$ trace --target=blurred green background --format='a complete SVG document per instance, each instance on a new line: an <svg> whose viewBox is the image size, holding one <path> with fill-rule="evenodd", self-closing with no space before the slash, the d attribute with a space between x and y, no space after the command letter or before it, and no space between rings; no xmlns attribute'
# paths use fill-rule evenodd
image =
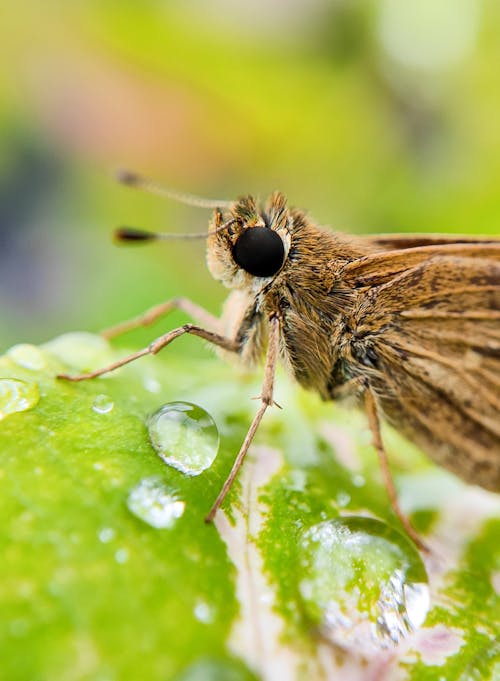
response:
<svg viewBox="0 0 500 681"><path fill-rule="evenodd" d="M275 188L286 192L292 204L307 208L320 223L352 232L402 231L498 233L500 206L500 5L497 0L259 0L83 1L62 2L26 0L20 3L4 2L0 10L0 351L16 341L39 342L72 328L95 330L123 319L173 295L186 294L216 312L225 294L204 268L204 243L178 243L137 248L113 247L109 234L119 223L172 231L205 230L208 212L171 203L115 185L112 170L125 166L152 176L176 188L208 196L232 198L245 192L264 196ZM204 353L199 343L187 339L171 351ZM153 335L147 330L136 333L133 342L143 343Z"/></svg>

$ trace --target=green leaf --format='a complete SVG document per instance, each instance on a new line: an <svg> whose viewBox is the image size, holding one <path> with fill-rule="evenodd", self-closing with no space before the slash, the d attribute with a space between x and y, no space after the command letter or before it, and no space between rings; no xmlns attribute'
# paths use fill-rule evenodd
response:
<svg viewBox="0 0 500 681"><path fill-rule="evenodd" d="M404 601L388 602L400 591L383 591L398 568L402 583L426 583L422 560L400 532L380 480L364 417L318 401L279 375L276 399L285 408L269 410L242 471L214 525L202 522L230 468L257 404L249 398L260 393L259 376L245 376L217 360L169 362L169 354L143 359L98 379L72 383L55 378L61 372L78 373L98 368L122 356L98 336L68 333L43 347L17 346L0 359L0 482L1 486L0 637L1 678L43 681L137 679L174 681L319 678L350 679L384 668L381 678L438 679L490 679L500 670L499 651L494 642L497 626L500 571L498 500L494 495L465 485L430 464L391 430L384 434L391 453L402 505L411 514L432 550L424 559L430 586L430 610L424 624L411 633ZM165 464L152 446L147 429L147 417L167 403L181 400L200 405L214 417L221 439L220 452L212 466L199 475L187 475ZM180 505L167 527L156 527L135 512L129 494L144 481L172 493ZM385 626L401 641L395 646L372 628L356 642L349 629L356 616L374 618L385 593ZM380 521L348 519L352 516L375 517Z"/></svg>

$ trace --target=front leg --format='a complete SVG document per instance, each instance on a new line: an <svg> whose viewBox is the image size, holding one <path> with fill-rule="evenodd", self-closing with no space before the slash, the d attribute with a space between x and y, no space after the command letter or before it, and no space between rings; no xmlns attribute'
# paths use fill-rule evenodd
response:
<svg viewBox="0 0 500 681"><path fill-rule="evenodd" d="M78 375L59 374L57 378L73 381L80 381L94 378L110 372L135 360L148 354L156 354L174 340L180 336L187 333L200 337L209 342L228 351L238 353L242 343L192 324L186 324L163 335L156 339L146 347L98 370Z"/></svg>
<svg viewBox="0 0 500 681"><path fill-rule="evenodd" d="M273 395L275 373L279 355L279 340L280 328L278 316L272 315L269 321L269 335L268 346L266 357L264 377L261 396L261 405L259 409L256 413L227 478L213 505L205 519L207 523L212 522L218 509L222 504L233 483L236 476L242 465L249 448L266 410L274 404Z"/></svg>

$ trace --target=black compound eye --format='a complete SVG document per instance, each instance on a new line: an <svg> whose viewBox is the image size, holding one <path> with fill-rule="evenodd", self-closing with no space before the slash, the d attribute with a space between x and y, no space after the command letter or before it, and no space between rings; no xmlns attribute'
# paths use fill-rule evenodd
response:
<svg viewBox="0 0 500 681"><path fill-rule="evenodd" d="M266 277L271 276L277 273L283 264L285 255L284 245L282 239L276 232L269 228L265 227L255 227L246 229L237 240L233 248L233 257L237 265L253 276Z"/></svg>

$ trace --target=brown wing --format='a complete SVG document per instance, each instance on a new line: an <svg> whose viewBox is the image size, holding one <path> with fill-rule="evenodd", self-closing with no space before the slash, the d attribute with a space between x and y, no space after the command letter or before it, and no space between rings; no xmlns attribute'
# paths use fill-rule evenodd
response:
<svg viewBox="0 0 500 681"><path fill-rule="evenodd" d="M395 276L431 259L442 256L450 256L492 260L500 262L500 240L472 242L467 241L459 242L455 240L449 243L441 243L430 245L406 246L380 252L357 259L347 265L343 271L343 279L349 285L355 288L366 286L376 286L392 280Z"/></svg>
<svg viewBox="0 0 500 681"><path fill-rule="evenodd" d="M424 449L430 457L468 481L496 491L500 491L500 247L495 244L461 245L457 254L448 254L454 247L432 247L432 256L414 264L414 258L408 258L413 266L391 277L386 283L361 291L362 301L355 312L356 335L372 348L376 366L370 372L372 384L383 412L389 421ZM367 258L348 268L351 275L377 281L373 258ZM388 255L386 272L395 272L403 264L397 254ZM420 258L424 247L410 250L408 254ZM387 262L381 257L379 264Z"/></svg>
<svg viewBox="0 0 500 681"><path fill-rule="evenodd" d="M459 244L500 244L500 238L493 236L457 235L421 234L380 234L376 235L363 237L363 241L368 242L377 248L384 251L406 249L420 247L426 247Z"/></svg>

